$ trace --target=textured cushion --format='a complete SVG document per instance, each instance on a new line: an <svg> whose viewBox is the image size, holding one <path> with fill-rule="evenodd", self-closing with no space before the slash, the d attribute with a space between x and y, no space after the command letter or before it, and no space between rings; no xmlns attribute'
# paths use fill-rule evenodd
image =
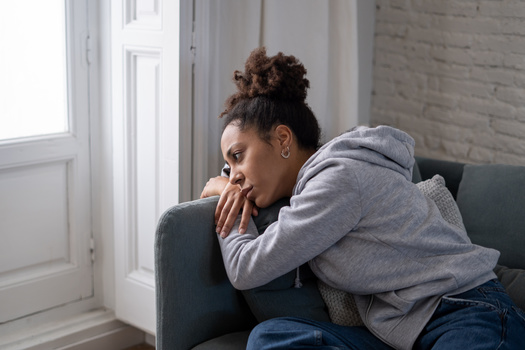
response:
<svg viewBox="0 0 525 350"><path fill-rule="evenodd" d="M360 316L352 294L339 290L328 285L320 280L318 280L318 287L321 295L327 306L330 318L333 323L343 326L363 326L364 324Z"/></svg>
<svg viewBox="0 0 525 350"><path fill-rule="evenodd" d="M505 165L466 165L464 169L463 178L458 191L457 201L469 236L475 244L496 249L501 252L499 264L513 268L525 269L525 167Z"/></svg>
<svg viewBox="0 0 525 350"><path fill-rule="evenodd" d="M296 269L260 287L242 291L242 293L257 321L261 322L271 318L289 316L302 317L322 321L330 321L330 319L323 300L317 287L317 279L310 269L306 263L300 270L300 280L303 287L295 289ZM254 220L259 232L263 233L270 224L277 220L280 208L285 205L289 204L289 199L282 199L271 206L267 208L259 210L259 215Z"/></svg>
<svg viewBox="0 0 525 350"><path fill-rule="evenodd" d="M421 182L416 185L420 190L424 194L435 202L441 214L446 221L464 230L465 229L461 214L457 204L449 190L447 189L444 178L440 175L436 175L428 180Z"/></svg>

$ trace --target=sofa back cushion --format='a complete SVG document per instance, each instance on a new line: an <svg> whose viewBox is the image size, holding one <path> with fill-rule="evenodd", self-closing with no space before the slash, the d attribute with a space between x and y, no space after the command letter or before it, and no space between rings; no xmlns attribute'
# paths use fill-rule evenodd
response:
<svg viewBox="0 0 525 350"><path fill-rule="evenodd" d="M525 269L525 167L517 166L490 164L492 165L466 165L463 172L463 176L458 190L457 201L467 232L473 243L499 250L501 254L499 264L512 268Z"/></svg>
<svg viewBox="0 0 525 350"><path fill-rule="evenodd" d="M454 199L456 199L459 185L462 179L463 171L465 164L456 162L432 159L430 158L416 157L417 171L419 174L419 178L423 181L431 178L437 174L441 175L445 180L447 187ZM414 167L413 180L414 183L418 183L417 178L416 167Z"/></svg>

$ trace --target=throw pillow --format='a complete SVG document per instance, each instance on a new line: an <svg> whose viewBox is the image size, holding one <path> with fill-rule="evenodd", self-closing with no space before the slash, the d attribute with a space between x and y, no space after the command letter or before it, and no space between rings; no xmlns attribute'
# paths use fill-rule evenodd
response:
<svg viewBox="0 0 525 350"><path fill-rule="evenodd" d="M430 179L416 184L420 191L435 202L441 214L446 221L464 230L466 229L463 223L462 217L457 204L449 190L447 189L444 178L440 175L435 175Z"/></svg>
<svg viewBox="0 0 525 350"><path fill-rule="evenodd" d="M318 280L317 284L320 293L327 307L331 322L343 326L363 326L364 324L360 316L352 294L332 287L320 280Z"/></svg>

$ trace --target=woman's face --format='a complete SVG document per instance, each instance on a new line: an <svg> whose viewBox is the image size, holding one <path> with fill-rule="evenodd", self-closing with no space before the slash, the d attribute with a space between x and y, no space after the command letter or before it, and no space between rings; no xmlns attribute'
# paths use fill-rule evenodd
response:
<svg viewBox="0 0 525 350"><path fill-rule="evenodd" d="M224 130L221 141L221 147L224 159L230 165L230 183L239 185L247 198L252 201L260 208L265 208L281 198L291 196L296 175L289 171L290 161L281 157L281 152L291 140L284 140L275 129L272 133L270 143L263 140L253 128L248 128L242 131L234 124L230 124Z"/></svg>

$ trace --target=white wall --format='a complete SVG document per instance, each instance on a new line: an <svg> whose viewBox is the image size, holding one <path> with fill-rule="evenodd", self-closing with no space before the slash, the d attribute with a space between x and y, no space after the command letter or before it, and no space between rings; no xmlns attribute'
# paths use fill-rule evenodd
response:
<svg viewBox="0 0 525 350"><path fill-rule="evenodd" d="M372 65L375 1L351 0L325 1L309 0L265 0L262 12L261 43L267 47L270 55L280 51L294 55L300 59L308 70L307 77L311 82L307 100L319 120L323 133L324 142L359 124L368 124L371 94Z"/></svg>

